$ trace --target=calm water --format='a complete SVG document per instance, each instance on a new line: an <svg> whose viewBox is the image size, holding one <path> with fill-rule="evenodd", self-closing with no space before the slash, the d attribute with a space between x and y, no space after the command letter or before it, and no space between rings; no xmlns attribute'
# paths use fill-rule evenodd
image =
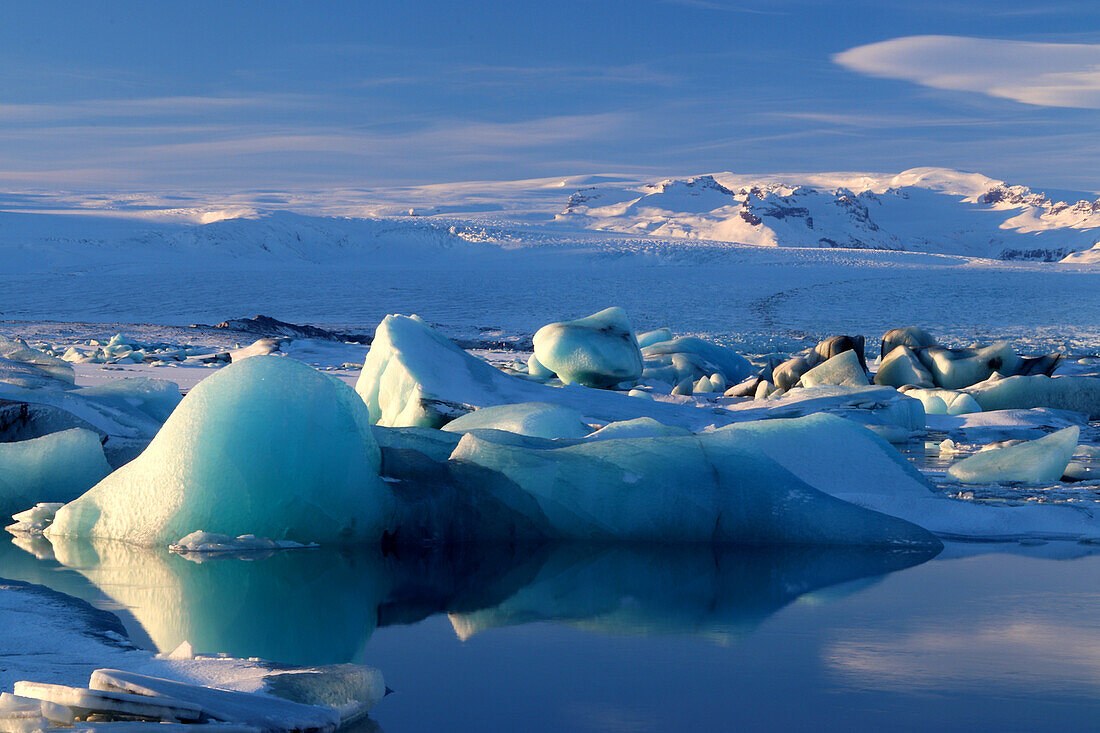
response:
<svg viewBox="0 0 1100 733"><path fill-rule="evenodd" d="M164 652L188 639L200 653L225 652L302 664L361 662L381 667L395 692L372 715L384 731L588 730L633 731L808 730L1082 730L1100 728L1100 560L1098 547L1053 543L1037 545L953 544L938 556L869 550L603 546L475 547L418 556L385 556L365 550L316 550L202 563L113 543L17 546L0 542L0 576L42 583L119 612L136 642Z"/></svg>

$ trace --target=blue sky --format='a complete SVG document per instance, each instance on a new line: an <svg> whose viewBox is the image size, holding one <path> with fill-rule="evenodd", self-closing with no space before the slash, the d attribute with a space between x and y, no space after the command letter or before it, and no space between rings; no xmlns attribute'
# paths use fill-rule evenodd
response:
<svg viewBox="0 0 1100 733"><path fill-rule="evenodd" d="M1100 2L817 2L696 0L448 2L146 2L8 4L0 31L0 188L8 190L141 191L286 190L523 178L607 172L660 176L727 170L749 173L843 170L898 171L923 164L963 168L1041 188L1100 191Z"/></svg>

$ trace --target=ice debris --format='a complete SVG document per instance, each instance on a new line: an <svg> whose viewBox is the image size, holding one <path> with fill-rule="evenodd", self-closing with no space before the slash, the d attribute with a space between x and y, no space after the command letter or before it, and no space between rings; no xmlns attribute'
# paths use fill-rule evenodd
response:
<svg viewBox="0 0 1100 733"><path fill-rule="evenodd" d="M31 508L11 515L16 524L9 525L6 529L11 533L40 534L52 523L57 510L61 508L64 504L60 502L42 502Z"/></svg>
<svg viewBox="0 0 1100 733"><path fill-rule="evenodd" d="M537 362L556 374L564 384L575 383L591 387L606 388L625 383L632 386L642 374L642 358L637 339L624 311L616 306L577 320L549 324L539 329L533 337L534 355Z"/></svg>
<svg viewBox="0 0 1100 733"><path fill-rule="evenodd" d="M166 545L199 527L231 536L252 533L278 540L341 542L378 539L392 514L392 497L378 475L380 457L364 404L347 385L295 360L260 355L228 366L200 382L182 401L146 450L134 460L58 511L47 534L116 538L145 546Z"/></svg>
<svg viewBox="0 0 1100 733"><path fill-rule="evenodd" d="M950 466L946 474L950 480L972 484L1008 483L1012 482L1031 483L1059 481L1064 474L1076 447L1080 432L1078 426L1072 426L1041 438L991 450L981 451Z"/></svg>
<svg viewBox="0 0 1100 733"><path fill-rule="evenodd" d="M274 540L249 534L235 537L198 530L185 536L168 546L169 551L179 554L194 553L207 553L211 554L230 553L237 555L249 553L271 552L275 550L298 549L317 547L316 543L305 544L288 540Z"/></svg>

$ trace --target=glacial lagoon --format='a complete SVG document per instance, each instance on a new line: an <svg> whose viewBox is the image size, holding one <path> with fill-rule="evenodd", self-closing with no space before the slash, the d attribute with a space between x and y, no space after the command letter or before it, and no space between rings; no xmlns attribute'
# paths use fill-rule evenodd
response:
<svg viewBox="0 0 1100 733"><path fill-rule="evenodd" d="M49 586L119 614L134 644L164 654L187 640L198 654L226 654L298 665L361 663L384 669L392 693L371 713L372 725L383 730L665 731L670 730L1076 730L1093 726L1100 709L1099 547L1076 543L948 543L942 552L847 548L589 545L473 545L393 554L365 548L323 548L202 561L116 542L20 538L0 544L0 576Z"/></svg>

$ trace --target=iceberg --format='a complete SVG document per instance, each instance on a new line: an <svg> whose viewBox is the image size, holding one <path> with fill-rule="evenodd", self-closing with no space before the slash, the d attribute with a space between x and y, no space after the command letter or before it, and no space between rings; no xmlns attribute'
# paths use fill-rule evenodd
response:
<svg viewBox="0 0 1100 733"><path fill-rule="evenodd" d="M672 332L669 328L660 328L637 335L637 340L640 349L654 344L670 341L674 338Z"/></svg>
<svg viewBox="0 0 1100 733"><path fill-rule="evenodd" d="M199 528L233 536L253 534L279 540L310 542L378 541L393 516L393 496L379 478L380 455L364 404L347 385L295 360L271 356L256 356L224 367L192 388L147 448L135 459L59 510L46 534L114 538L141 545L165 545Z"/></svg>
<svg viewBox="0 0 1100 733"><path fill-rule="evenodd" d="M529 402L553 403L570 407L581 413L584 422L591 424L650 417L664 424L698 430L730 418L727 412L719 408L637 399L625 393L573 385L556 387L508 374L468 353L430 327L419 317L389 315L379 324L355 388L367 406L372 423L388 427L441 427L455 418L479 408Z"/></svg>
<svg viewBox="0 0 1100 733"><path fill-rule="evenodd" d="M442 429L449 432L463 433L479 429L495 429L533 437L574 439L584 437L592 431L582 420L582 415L576 410L566 406L540 402L530 402L510 405L489 406L466 414L446 424Z"/></svg>
<svg viewBox="0 0 1100 733"><path fill-rule="evenodd" d="M1080 430L1077 426L1071 426L1041 438L999 448L981 451L950 466L947 472L948 479L963 483L976 484L1007 483L1011 482L1032 483L1060 481L1077 446Z"/></svg>
<svg viewBox="0 0 1100 733"><path fill-rule="evenodd" d="M1013 376L1002 379L991 379L974 385L966 390L984 410L1002 410L1020 408L1044 407L1084 413L1092 420L1100 420L1100 377L1086 376L1066 376L1052 377L1040 374Z"/></svg>
<svg viewBox="0 0 1100 733"><path fill-rule="evenodd" d="M680 436L689 435L691 431L675 426L666 426L651 418L642 417L631 420L612 422L587 436L586 440L601 440L627 438L658 437Z"/></svg>
<svg viewBox="0 0 1100 733"><path fill-rule="evenodd" d="M891 329L883 336L880 356L884 358L899 346L904 346L914 352L937 345L935 338L925 330L915 326Z"/></svg>
<svg viewBox="0 0 1100 733"><path fill-rule="evenodd" d="M960 415L981 412L982 408L968 392L954 390L916 387L900 390L907 396L920 400L924 408L926 415Z"/></svg>
<svg viewBox="0 0 1100 733"><path fill-rule="evenodd" d="M30 347L23 341L0 336L0 358L12 362L24 365L70 385L75 384L75 376L73 368L69 363L38 350Z"/></svg>
<svg viewBox="0 0 1100 733"><path fill-rule="evenodd" d="M823 385L856 386L867 386L868 378L860 363L858 353L853 350L845 350L813 367L801 375L800 381L803 387L813 387Z"/></svg>
<svg viewBox="0 0 1100 733"><path fill-rule="evenodd" d="M28 440L0 444L0 512L10 514L41 502L63 502L72 500L104 478L111 470L104 453L100 438L95 432L80 428L79 427Z"/></svg>
<svg viewBox="0 0 1100 733"><path fill-rule="evenodd" d="M819 413L825 413L840 416L878 432L892 442L905 442L925 430L925 414L920 401L902 394L890 387L823 385L815 387L796 388L767 400L762 406L760 402L747 402L728 406L738 421L801 417ZM768 382L761 382L761 386L768 386Z"/></svg>
<svg viewBox="0 0 1100 733"><path fill-rule="evenodd" d="M131 408L141 412L160 423L167 420L182 398L178 385L168 380L147 378L124 378L97 385L81 388L74 393L102 404L110 405L121 410Z"/></svg>
<svg viewBox="0 0 1100 733"><path fill-rule="evenodd" d="M934 383L931 373L927 370L913 351L904 345L898 345L886 355L882 359L874 379L874 384L898 388L908 385L923 387L933 387Z"/></svg>
<svg viewBox="0 0 1100 733"><path fill-rule="evenodd" d="M728 348L691 336L682 336L671 340L652 343L641 350L645 367L643 377L674 384L689 380L693 383L700 378L719 373L729 385L739 383L755 372L750 362L739 354Z"/></svg>
<svg viewBox="0 0 1100 733"><path fill-rule="evenodd" d="M616 306L580 319L549 324L539 329L533 336L534 356L537 361L556 374L564 384L575 383L591 387L606 388L625 383L633 384L641 376L643 367L637 339L624 311Z"/></svg>
<svg viewBox="0 0 1100 733"><path fill-rule="evenodd" d="M747 544L805 544L939 546L933 536L915 525L835 499L799 479L770 458L743 445L737 433L721 431L693 436L594 441L568 447L536 450L493 442L480 435L465 434L451 456L451 462L474 465L497 475L493 481L475 472L480 490L528 521L532 537L515 537L511 526L505 536L483 536L486 540L554 538L593 541L716 542Z"/></svg>
<svg viewBox="0 0 1100 733"><path fill-rule="evenodd" d="M1020 359L1007 342L999 342L990 346L977 349L948 349L940 347L929 347L919 351L919 358L932 375L937 386L949 389L962 389L986 380L995 372L1013 374L1020 365Z"/></svg>

